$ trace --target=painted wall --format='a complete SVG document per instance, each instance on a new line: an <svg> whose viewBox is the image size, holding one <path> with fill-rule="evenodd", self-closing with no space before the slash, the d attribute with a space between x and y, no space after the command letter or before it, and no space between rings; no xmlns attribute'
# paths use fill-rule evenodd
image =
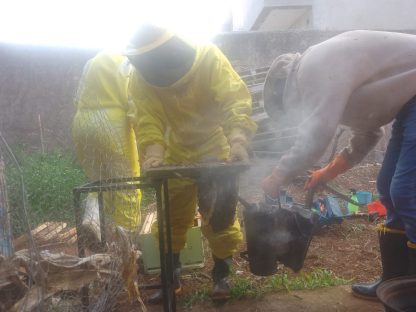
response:
<svg viewBox="0 0 416 312"><path fill-rule="evenodd" d="M313 9L313 28L320 30L338 30L361 29L389 29L393 30L408 29L416 29L416 21L415 17L416 7L416 1L412 0L319 0L314 0Z"/></svg>
<svg viewBox="0 0 416 312"><path fill-rule="evenodd" d="M233 29L237 31L247 31L251 30L254 23L262 11L266 11L271 8L301 6L312 6L311 29L328 31L339 30L366 29L389 29L393 30L408 29L416 29L416 20L413 15L416 11L416 0L260 0L241 0L233 9L234 24ZM266 29L275 30L279 30L279 24L276 20L276 28L269 27Z"/></svg>
<svg viewBox="0 0 416 312"><path fill-rule="evenodd" d="M48 47L41 48L0 44L0 131L11 144L25 144L36 149L40 149L39 115L43 126L45 143L48 148L67 148L72 146L71 133L71 124L74 113L72 100L84 65L89 58L95 55L96 51L91 51ZM320 42L338 33L336 32L310 31L297 31L293 32L268 32L230 33L219 36L214 40L232 62L237 69L254 68L270 65L274 58L283 53L290 52L302 52L312 45Z"/></svg>

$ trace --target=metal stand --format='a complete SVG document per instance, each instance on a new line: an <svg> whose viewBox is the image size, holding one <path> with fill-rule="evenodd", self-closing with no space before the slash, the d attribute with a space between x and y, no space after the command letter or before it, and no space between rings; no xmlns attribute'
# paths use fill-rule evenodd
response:
<svg viewBox="0 0 416 312"><path fill-rule="evenodd" d="M249 168L249 163L220 163L202 164L194 166L174 166L149 169L146 173L146 177L137 177L103 180L86 184L73 190L74 204L76 223L78 238L80 234L80 228L82 221L81 193L98 193L98 199L100 216L101 242L104 248L106 244L103 193L110 191L152 188L156 190L158 227L161 274L161 285L144 285L138 286L142 289L162 289L163 293L163 312L176 312L176 299L173 282L174 278L172 243L169 202L168 178L190 178L197 179L203 176L236 175ZM88 287L82 288L82 302L84 307L88 307L89 303ZM85 247L82 239L78 239L78 249L79 257L85 257Z"/></svg>
<svg viewBox="0 0 416 312"><path fill-rule="evenodd" d="M81 194L86 193L98 193L98 200L100 216L101 239L101 243L104 248L106 244L103 193L109 191L130 190L152 188L156 190L157 208L157 215L159 235L160 267L161 265L161 284L153 285L140 285L140 289L162 289L163 293L163 312L176 312L176 300L173 282L174 273L173 270L173 256L171 244L171 240L169 204L168 200L169 196L167 179L154 179L150 180L142 177L133 177L131 178L123 178L92 182L76 188L73 190L74 208L78 238L82 235L80 229L82 222L82 218L83 210L81 206ZM83 287L81 291L82 303L86 310L89 305L89 294L88 287ZM85 247L82 239L77 239L79 257L85 257Z"/></svg>

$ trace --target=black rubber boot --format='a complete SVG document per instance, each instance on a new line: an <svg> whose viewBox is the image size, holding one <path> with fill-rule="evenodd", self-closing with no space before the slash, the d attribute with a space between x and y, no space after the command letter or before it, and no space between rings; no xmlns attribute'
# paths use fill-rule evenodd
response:
<svg viewBox="0 0 416 312"><path fill-rule="evenodd" d="M409 275L416 275L416 243L413 243L409 241L407 244L409 249L408 248L409 256Z"/></svg>
<svg viewBox="0 0 416 312"><path fill-rule="evenodd" d="M173 254L173 258L174 278L173 282L174 284L174 290L176 295L180 294L182 290L180 282L181 266L180 260L179 258L179 254ZM162 288L154 293L148 298L147 303L150 304L161 304L163 301L163 293Z"/></svg>
<svg viewBox="0 0 416 312"><path fill-rule="evenodd" d="M211 295L212 300L216 302L220 302L228 300L231 296L229 282L230 269L232 261L232 256L224 259L220 259L214 256L213 255L214 265L212 272L213 284L213 289Z"/></svg>
<svg viewBox="0 0 416 312"><path fill-rule="evenodd" d="M384 281L393 278L408 275L409 273L409 253L407 245L407 237L403 231L391 229L381 225L378 230L382 268L383 272L381 278L372 283L357 283L352 285L352 289L353 295L364 299L373 300L377 300L376 289Z"/></svg>

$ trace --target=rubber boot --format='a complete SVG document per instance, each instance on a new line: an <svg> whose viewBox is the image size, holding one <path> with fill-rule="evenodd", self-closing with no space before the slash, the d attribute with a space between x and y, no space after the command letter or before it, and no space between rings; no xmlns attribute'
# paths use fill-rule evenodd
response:
<svg viewBox="0 0 416 312"><path fill-rule="evenodd" d="M413 243L409 241L407 244L409 253L409 275L416 275L416 243Z"/></svg>
<svg viewBox="0 0 416 312"><path fill-rule="evenodd" d="M212 272L213 284L213 289L211 295L212 300L216 302L226 301L230 298L231 294L230 290L229 281L230 269L232 261L232 256L224 259L220 259L214 256L213 255L214 265Z"/></svg>
<svg viewBox="0 0 416 312"><path fill-rule="evenodd" d="M404 231L386 228L383 224L378 229L382 269L383 272L381 278L372 283L357 283L352 285L352 289L353 295L364 299L373 300L377 300L376 289L384 281L393 278L408 275L409 267L409 255L407 244L407 237Z"/></svg>
<svg viewBox="0 0 416 312"><path fill-rule="evenodd" d="M182 291L181 285L180 283L181 265L179 257L179 254L173 254L173 260L174 278L173 282L174 286L174 290L176 295L180 294ZM150 304L161 304L163 301L163 293L162 288L154 293L148 298L147 303Z"/></svg>

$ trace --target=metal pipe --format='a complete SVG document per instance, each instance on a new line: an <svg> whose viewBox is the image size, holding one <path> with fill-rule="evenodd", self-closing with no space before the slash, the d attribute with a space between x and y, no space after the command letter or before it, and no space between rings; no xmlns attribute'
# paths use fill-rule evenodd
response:
<svg viewBox="0 0 416 312"><path fill-rule="evenodd" d="M167 312L173 311L172 310L169 304L168 283L166 268L166 260L165 251L166 253L165 244L165 224L163 206L163 201L161 189L162 185L161 184L156 188L157 210L158 234L159 238L159 242L160 262L162 289L163 299L163 303L164 311Z"/></svg>

